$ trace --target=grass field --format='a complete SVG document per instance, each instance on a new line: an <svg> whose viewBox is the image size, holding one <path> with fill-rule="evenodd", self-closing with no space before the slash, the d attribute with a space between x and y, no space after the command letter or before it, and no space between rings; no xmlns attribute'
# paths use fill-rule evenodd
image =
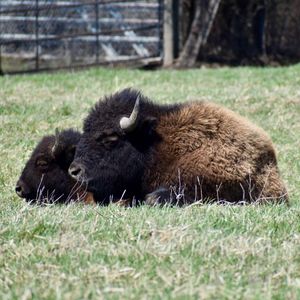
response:
<svg viewBox="0 0 300 300"><path fill-rule="evenodd" d="M167 70L155 71L93 69L79 72L5 77L0 77L0 299L173 299L300 299L300 65L290 67L257 69L253 68L231 68L178 71ZM40 207L30 206L22 202L14 193L14 186L22 168L39 138L47 133L53 133L55 128L65 128L71 126L79 129L91 106L102 96L129 86L140 89L149 97L160 103L167 103L200 99L217 102L242 114L267 131L272 138L278 151L279 167L289 190L291 206L251 206L243 207L208 205L183 208L157 208L141 207L129 209L114 206L96 207L79 205Z"/></svg>

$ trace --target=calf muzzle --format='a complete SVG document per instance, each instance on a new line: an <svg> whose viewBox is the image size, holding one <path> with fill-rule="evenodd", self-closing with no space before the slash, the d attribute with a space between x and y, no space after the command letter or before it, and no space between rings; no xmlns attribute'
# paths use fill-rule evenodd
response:
<svg viewBox="0 0 300 300"><path fill-rule="evenodd" d="M26 198L26 197L29 193L28 187L26 185L22 180L18 180L17 185L16 183L15 191L20 198Z"/></svg>

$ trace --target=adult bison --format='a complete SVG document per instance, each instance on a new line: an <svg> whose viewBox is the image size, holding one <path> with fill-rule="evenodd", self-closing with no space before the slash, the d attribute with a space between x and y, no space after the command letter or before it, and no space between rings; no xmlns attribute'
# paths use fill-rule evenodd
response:
<svg viewBox="0 0 300 300"><path fill-rule="evenodd" d="M43 137L34 150L30 158L26 164L18 181L15 190L19 197L24 198L29 202L48 203L56 202L60 203L64 203L79 199L88 202L94 201L91 194L86 193L84 186L69 176L68 169L74 157L76 144L78 143L81 135L80 133L71 129L60 132L57 132L55 136L51 135Z"/></svg>
<svg viewBox="0 0 300 300"><path fill-rule="evenodd" d="M203 102L169 105L159 105L152 102L135 90L126 89L98 102L84 121L84 132L76 148L75 158L68 171L74 179L87 183L89 191L93 193L96 201L106 205L111 199L134 198L145 200L147 204L169 203L181 205L199 200L215 199L219 201L238 202L242 201L246 202L287 201L287 193L278 171L275 152L271 141L264 131L233 112L216 104Z"/></svg>

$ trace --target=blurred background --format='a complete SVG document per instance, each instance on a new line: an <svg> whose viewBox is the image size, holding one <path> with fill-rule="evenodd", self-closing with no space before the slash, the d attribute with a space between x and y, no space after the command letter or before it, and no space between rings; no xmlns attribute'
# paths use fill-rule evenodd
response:
<svg viewBox="0 0 300 300"><path fill-rule="evenodd" d="M128 66L153 68L161 66L183 68L205 65L215 66L228 65L279 65L300 62L300 0L177 0L112 1L107 0L0 0L0 74L69 68L76 68L97 65Z"/></svg>

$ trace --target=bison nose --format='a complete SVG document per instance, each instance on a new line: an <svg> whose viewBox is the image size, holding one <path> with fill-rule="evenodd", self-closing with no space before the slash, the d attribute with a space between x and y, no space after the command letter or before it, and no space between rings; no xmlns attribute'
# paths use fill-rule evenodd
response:
<svg viewBox="0 0 300 300"><path fill-rule="evenodd" d="M26 196L27 190L25 184L20 180L19 180L16 185L15 190L18 196L22 198L25 198Z"/></svg>
<svg viewBox="0 0 300 300"><path fill-rule="evenodd" d="M84 178L84 168L81 164L73 162L70 166L68 171L70 175L70 176L79 181L83 180Z"/></svg>
<svg viewBox="0 0 300 300"><path fill-rule="evenodd" d="M18 196L22 197L22 187L20 185L16 185L15 190L18 195Z"/></svg>

